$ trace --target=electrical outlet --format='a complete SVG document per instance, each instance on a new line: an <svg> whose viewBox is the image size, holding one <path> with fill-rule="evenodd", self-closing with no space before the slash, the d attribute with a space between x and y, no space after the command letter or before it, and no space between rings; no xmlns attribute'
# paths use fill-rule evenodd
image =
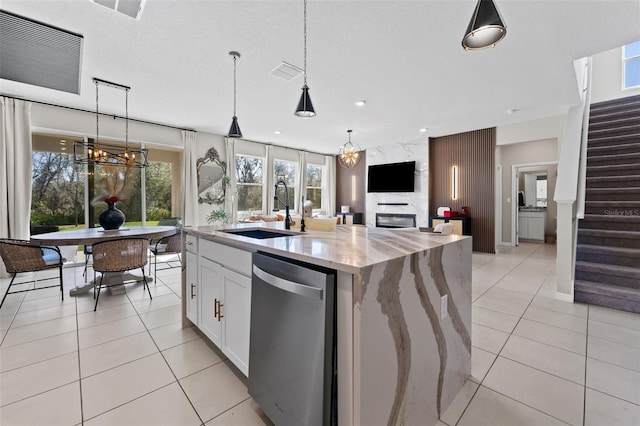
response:
<svg viewBox="0 0 640 426"><path fill-rule="evenodd" d="M441 320L443 320L448 317L448 295L444 295L441 297L440 314Z"/></svg>

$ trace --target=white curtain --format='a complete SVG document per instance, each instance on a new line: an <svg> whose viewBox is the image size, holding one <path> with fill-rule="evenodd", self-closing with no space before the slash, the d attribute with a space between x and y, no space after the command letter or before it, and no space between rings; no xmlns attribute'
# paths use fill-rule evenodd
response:
<svg viewBox="0 0 640 426"><path fill-rule="evenodd" d="M184 226L199 226L198 192L196 164L197 160L196 155L196 143L197 133L192 131L182 130L182 137L184 152L184 180L183 203L183 210L184 214L183 223Z"/></svg>
<svg viewBox="0 0 640 426"><path fill-rule="evenodd" d="M231 138L225 138L227 176L229 176L229 185L226 189L225 196L224 209L231 218L234 223L238 219L236 218L237 210L237 199L236 194L237 192L236 187L237 183L235 153L235 139Z"/></svg>
<svg viewBox="0 0 640 426"><path fill-rule="evenodd" d="M303 196L306 198L306 179L307 171L308 153L305 151L299 151L299 165L298 170L296 176L296 187L299 188L298 200L293 204L297 206L296 210L301 216L304 208L301 201Z"/></svg>
<svg viewBox="0 0 640 426"><path fill-rule="evenodd" d="M274 146L267 144L265 152L264 177L264 183L266 188L263 192L263 205L266 209L265 214L269 214L273 213L273 209L275 208L273 196L274 194L273 189L276 182L274 174L274 153L273 155Z"/></svg>
<svg viewBox="0 0 640 426"><path fill-rule="evenodd" d="M327 155L329 156L325 156L325 172L323 176L322 206L326 214L332 216L336 213L336 172L335 168L336 160L334 156Z"/></svg>
<svg viewBox="0 0 640 426"><path fill-rule="evenodd" d="M30 217L32 186L32 149L31 126L31 103L4 97L0 97L1 116L0 129L0 195L0 238L29 239L30 235ZM3 262L0 262L0 276L7 276Z"/></svg>

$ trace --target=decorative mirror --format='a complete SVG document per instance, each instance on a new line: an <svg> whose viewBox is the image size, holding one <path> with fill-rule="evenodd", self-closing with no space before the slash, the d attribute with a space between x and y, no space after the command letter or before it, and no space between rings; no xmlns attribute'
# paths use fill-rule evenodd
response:
<svg viewBox="0 0 640 426"><path fill-rule="evenodd" d="M229 179L226 168L226 163L220 159L219 155L215 148L210 148L206 153L204 157L198 159L196 164L197 172L198 194L198 201L201 205L203 203L212 204L224 204L226 189Z"/></svg>

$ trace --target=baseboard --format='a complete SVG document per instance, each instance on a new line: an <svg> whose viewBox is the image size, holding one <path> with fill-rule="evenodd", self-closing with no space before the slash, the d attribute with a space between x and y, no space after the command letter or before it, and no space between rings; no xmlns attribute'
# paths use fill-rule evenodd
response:
<svg viewBox="0 0 640 426"><path fill-rule="evenodd" d="M555 295L555 299L563 301L572 303L574 302L573 287L573 282L571 286L572 290L571 294L562 293L557 291L556 291Z"/></svg>

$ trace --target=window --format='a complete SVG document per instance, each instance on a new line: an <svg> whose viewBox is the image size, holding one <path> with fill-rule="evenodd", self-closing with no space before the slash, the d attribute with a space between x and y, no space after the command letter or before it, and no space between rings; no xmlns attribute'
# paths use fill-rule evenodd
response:
<svg viewBox="0 0 640 426"><path fill-rule="evenodd" d="M278 182L281 178L287 186L288 194L288 201L290 209L294 210L297 203L296 193L298 193L296 186L296 173L297 163L295 162L279 160L274 160L274 182ZM279 185L277 194L279 198L283 203L287 202L287 198L285 195L285 188L281 185ZM283 208L283 205L279 205L278 208Z"/></svg>
<svg viewBox="0 0 640 426"><path fill-rule="evenodd" d="M623 46L623 89L635 88L640 87L640 41L637 41Z"/></svg>
<svg viewBox="0 0 640 426"><path fill-rule="evenodd" d="M54 136L42 136L38 138L34 137L34 144L32 156L32 195L30 223L37 233L37 227L50 226L58 226L60 230L69 230L85 228L85 204L84 167L73 163L73 141ZM52 230L43 228L43 231L48 232Z"/></svg>
<svg viewBox="0 0 640 426"><path fill-rule="evenodd" d="M306 188L306 200L312 201L312 209L321 209L322 197L322 184L323 166L317 165L309 164L307 165Z"/></svg>
<svg viewBox="0 0 640 426"><path fill-rule="evenodd" d="M160 219L181 216L179 205L179 195L173 188L180 188L180 181L182 158L182 153L179 151L161 149L154 147L148 150L148 165L145 169L146 219L146 225L156 225Z"/></svg>
<svg viewBox="0 0 640 426"><path fill-rule="evenodd" d="M255 211L264 211L262 199L263 189L263 159L261 158L240 155L236 155L236 180L238 207L238 212Z"/></svg>

